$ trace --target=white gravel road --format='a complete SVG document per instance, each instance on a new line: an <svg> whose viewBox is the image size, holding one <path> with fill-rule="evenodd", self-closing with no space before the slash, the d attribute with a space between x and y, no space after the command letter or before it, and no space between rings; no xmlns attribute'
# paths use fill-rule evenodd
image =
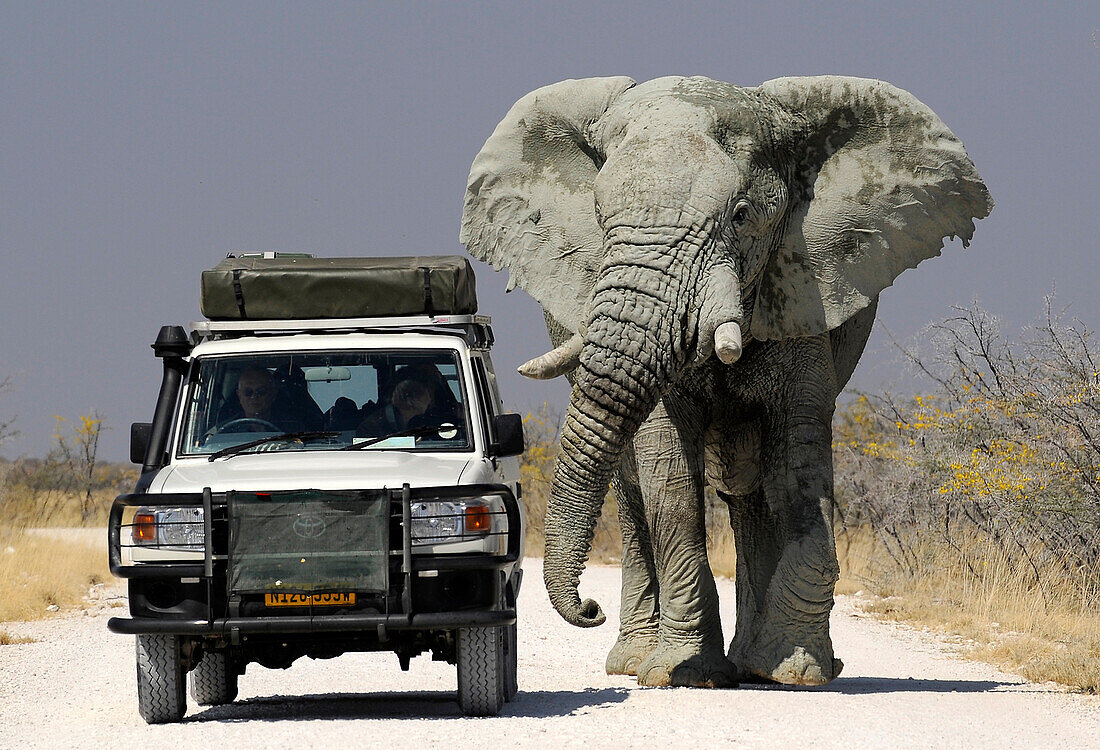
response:
<svg viewBox="0 0 1100 750"><path fill-rule="evenodd" d="M843 675L824 689L790 689L754 686L722 691L638 688L631 679L604 675L603 655L614 641L619 570L591 566L582 580L582 591L603 603L610 623L593 631L569 627L551 610L541 583L539 559L525 564L527 582L520 600L520 694L498 718L462 718L454 701L456 669L420 656L404 674L392 654L348 655L329 661L301 660L287 671L270 671L253 664L241 679L239 701L229 706L202 708L192 703L181 725L146 727L136 712L133 638L108 633L105 619L125 609L111 608L111 587L100 589L86 612L34 623L4 623L7 632L36 638L31 644L0 646L0 747L210 747L235 748L378 747L382 748L649 747L665 743L674 747L815 748L1100 748L1100 698L1067 694L953 657L949 645L925 633L860 617L851 599L841 598L832 618L836 651L847 662ZM732 583L722 580L723 621L732 624Z"/></svg>

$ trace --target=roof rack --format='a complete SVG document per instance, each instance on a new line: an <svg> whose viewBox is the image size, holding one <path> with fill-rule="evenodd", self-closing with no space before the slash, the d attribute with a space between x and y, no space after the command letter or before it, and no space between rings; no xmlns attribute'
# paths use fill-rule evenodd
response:
<svg viewBox="0 0 1100 750"><path fill-rule="evenodd" d="M206 320L191 322L190 329L199 340L235 338L248 335L284 335L292 333L373 332L395 333L400 332L429 332L461 335L472 347L488 349L493 345L494 339L489 315L456 315L310 319L224 320L214 321Z"/></svg>

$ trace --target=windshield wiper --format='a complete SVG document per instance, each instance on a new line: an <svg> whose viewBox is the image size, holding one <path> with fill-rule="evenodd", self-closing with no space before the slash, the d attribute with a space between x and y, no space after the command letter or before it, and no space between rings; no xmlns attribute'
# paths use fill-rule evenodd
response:
<svg viewBox="0 0 1100 750"><path fill-rule="evenodd" d="M434 434L438 434L446 425L432 425L405 429L370 438L360 443L354 443L350 445L339 449L340 451L360 450L371 446L391 438L399 437L422 436Z"/></svg>
<svg viewBox="0 0 1100 750"><path fill-rule="evenodd" d="M213 453L207 459L211 462L220 457L231 456L261 445L273 442L293 440L301 442L335 437L339 435L339 431L302 431L286 433L270 436L245 443L227 447Z"/></svg>

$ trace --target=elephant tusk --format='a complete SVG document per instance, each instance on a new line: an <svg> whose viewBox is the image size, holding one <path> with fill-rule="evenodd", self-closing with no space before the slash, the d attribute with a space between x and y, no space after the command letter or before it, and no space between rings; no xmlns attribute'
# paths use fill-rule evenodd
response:
<svg viewBox="0 0 1100 750"><path fill-rule="evenodd" d="M715 351L721 362L727 365L735 363L740 357L742 353L742 335L741 330L737 322L732 321L721 324L716 330L714 336Z"/></svg>
<svg viewBox="0 0 1100 750"><path fill-rule="evenodd" d="M578 333L556 348L523 364L517 369L520 374L528 378L544 380L554 378L569 373L578 366L583 342L582 336Z"/></svg>

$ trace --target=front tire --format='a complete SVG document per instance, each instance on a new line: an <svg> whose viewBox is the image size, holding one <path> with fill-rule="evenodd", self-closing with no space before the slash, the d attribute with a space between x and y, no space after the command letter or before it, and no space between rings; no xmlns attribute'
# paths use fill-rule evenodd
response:
<svg viewBox="0 0 1100 750"><path fill-rule="evenodd" d="M504 628L497 627L462 629L458 631L457 656L458 678L458 697L461 710L467 716L493 716L498 714L503 706L505 698L505 647Z"/></svg>
<svg viewBox="0 0 1100 750"><path fill-rule="evenodd" d="M238 693L238 675L229 657L228 651L206 651L190 675L192 697L198 704L206 706L222 705L233 702Z"/></svg>
<svg viewBox="0 0 1100 750"><path fill-rule="evenodd" d="M146 722L151 724L174 723L180 721L186 711L186 699L184 683L184 672L181 659L181 638L177 635L153 634L136 635L136 658L139 713Z"/></svg>

